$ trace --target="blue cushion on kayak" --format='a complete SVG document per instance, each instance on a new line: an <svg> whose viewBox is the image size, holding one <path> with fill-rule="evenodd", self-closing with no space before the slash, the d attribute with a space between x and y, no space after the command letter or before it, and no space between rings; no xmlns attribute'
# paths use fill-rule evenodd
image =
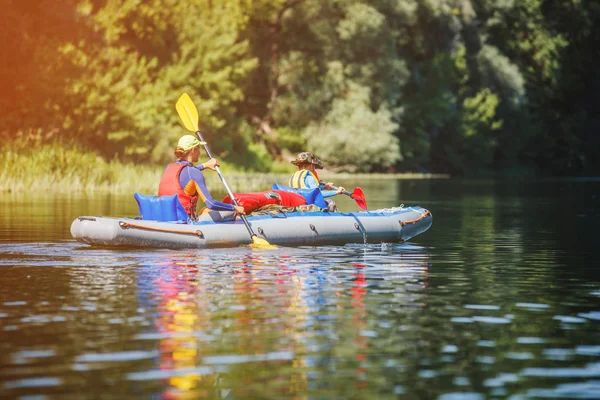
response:
<svg viewBox="0 0 600 400"><path fill-rule="evenodd" d="M324 208L328 208L327 204L319 188L309 189L297 189L287 186L281 185L277 183L273 183L272 190L280 190L297 193L303 196L307 202L307 204L313 204L319 207Z"/></svg>
<svg viewBox="0 0 600 400"><path fill-rule="evenodd" d="M144 220L167 221L173 221L188 220L188 215L185 209L178 199L177 195L167 196L157 196L145 195L138 193L134 193L134 197L138 204L140 214Z"/></svg>

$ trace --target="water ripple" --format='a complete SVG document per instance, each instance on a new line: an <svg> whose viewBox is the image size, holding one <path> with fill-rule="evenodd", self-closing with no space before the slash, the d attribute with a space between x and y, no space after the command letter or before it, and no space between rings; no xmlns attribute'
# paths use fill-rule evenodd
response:
<svg viewBox="0 0 600 400"><path fill-rule="evenodd" d="M522 226L494 234L455 236L448 230L434 247L396 244L279 248L271 253L244 248L210 250L152 251L95 249L68 242L41 245L25 243L0 247L0 325L4 337L0 345L0 375L5 388L13 397L36 394L36 384L51 396L56 385L67 393L83 381L94 379L103 384L108 396L129 391L133 384L142 396L219 397L222 389L234 398L264 397L290 398L311 392L318 396L374 398L387 395L452 399L530 396L543 397L552 390L577 399L594 393L600 362L598 312L594 305L600 285L562 265L550 248L555 244L550 236L524 250L521 237L528 227ZM560 272L562 287L551 273ZM550 291L545 282L554 282Z"/></svg>

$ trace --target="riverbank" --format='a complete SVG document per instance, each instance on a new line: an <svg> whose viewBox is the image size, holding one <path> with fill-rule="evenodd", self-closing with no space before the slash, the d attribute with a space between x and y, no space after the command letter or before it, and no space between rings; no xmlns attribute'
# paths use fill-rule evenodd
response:
<svg viewBox="0 0 600 400"><path fill-rule="evenodd" d="M164 169L162 165L124 163L116 160L108 162L92 153L86 153L57 146L50 146L26 155L6 149L0 153L0 192L26 192L38 194L45 193L106 193L123 194L137 192L150 194L155 193ZM239 172L234 165L224 163L221 169L233 191L260 191L269 190L274 182L286 183L295 168L291 165L288 173L279 173ZM324 171L320 174L329 181L360 181L374 179L433 179L448 178L448 175L414 173L392 174L353 174ZM215 187L221 183L217 174L209 171L205 175L208 187Z"/></svg>

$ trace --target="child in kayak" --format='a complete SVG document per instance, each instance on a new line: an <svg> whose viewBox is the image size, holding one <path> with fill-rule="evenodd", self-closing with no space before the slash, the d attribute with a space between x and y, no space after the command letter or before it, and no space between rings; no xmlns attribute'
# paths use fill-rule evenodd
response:
<svg viewBox="0 0 600 400"><path fill-rule="evenodd" d="M174 153L178 161L167 166L159 184L158 196L169 196L177 194L179 200L192 220L212 220L216 222L234 220L238 214L244 214L244 207L224 203L213 199L206 185L202 170L208 169L213 170L220 165L217 159L213 158L194 167L200 156L200 146L205 144L192 135L184 135L179 140ZM198 214L196 209L199 198L203 201L206 207Z"/></svg>
<svg viewBox="0 0 600 400"><path fill-rule="evenodd" d="M310 189L319 188L323 197L327 203L329 212L337 212L337 206L333 200L327 198L344 193L345 190L342 186L332 191L331 187L335 185L331 182L327 183L321 183L317 174L316 169L322 169L323 167L321 160L312 153L308 152L302 152L297 155L296 159L295 159L290 162L298 167L298 171L296 171L289 181L289 186L296 189Z"/></svg>

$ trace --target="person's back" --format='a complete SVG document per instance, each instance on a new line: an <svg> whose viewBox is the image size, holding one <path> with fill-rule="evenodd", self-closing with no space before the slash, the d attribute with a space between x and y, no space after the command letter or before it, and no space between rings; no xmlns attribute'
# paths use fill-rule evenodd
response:
<svg viewBox="0 0 600 400"><path fill-rule="evenodd" d="M177 194L179 200L186 210L191 219L222 221L235 219L236 215L245 213L241 207L214 200L206 186L202 170L207 169L214 169L220 164L216 159L212 159L202 164L195 166L200 154L200 145L205 144L191 135L185 135L179 141L175 153L177 161L167 166L159 184L158 196L166 196ZM206 206L198 216L196 210L200 198Z"/></svg>
<svg viewBox="0 0 600 400"><path fill-rule="evenodd" d="M296 189L311 189L319 187L317 175L306 169L300 169L291 176L289 180L288 185Z"/></svg>
<svg viewBox="0 0 600 400"><path fill-rule="evenodd" d="M158 193L159 196L169 196L176 194L179 201L185 209L188 215L195 218L196 214L196 209L199 197L197 192L193 192L186 187L187 185L181 183L181 174L182 170L192 164L185 161L177 161L177 162L167 165L159 184Z"/></svg>

